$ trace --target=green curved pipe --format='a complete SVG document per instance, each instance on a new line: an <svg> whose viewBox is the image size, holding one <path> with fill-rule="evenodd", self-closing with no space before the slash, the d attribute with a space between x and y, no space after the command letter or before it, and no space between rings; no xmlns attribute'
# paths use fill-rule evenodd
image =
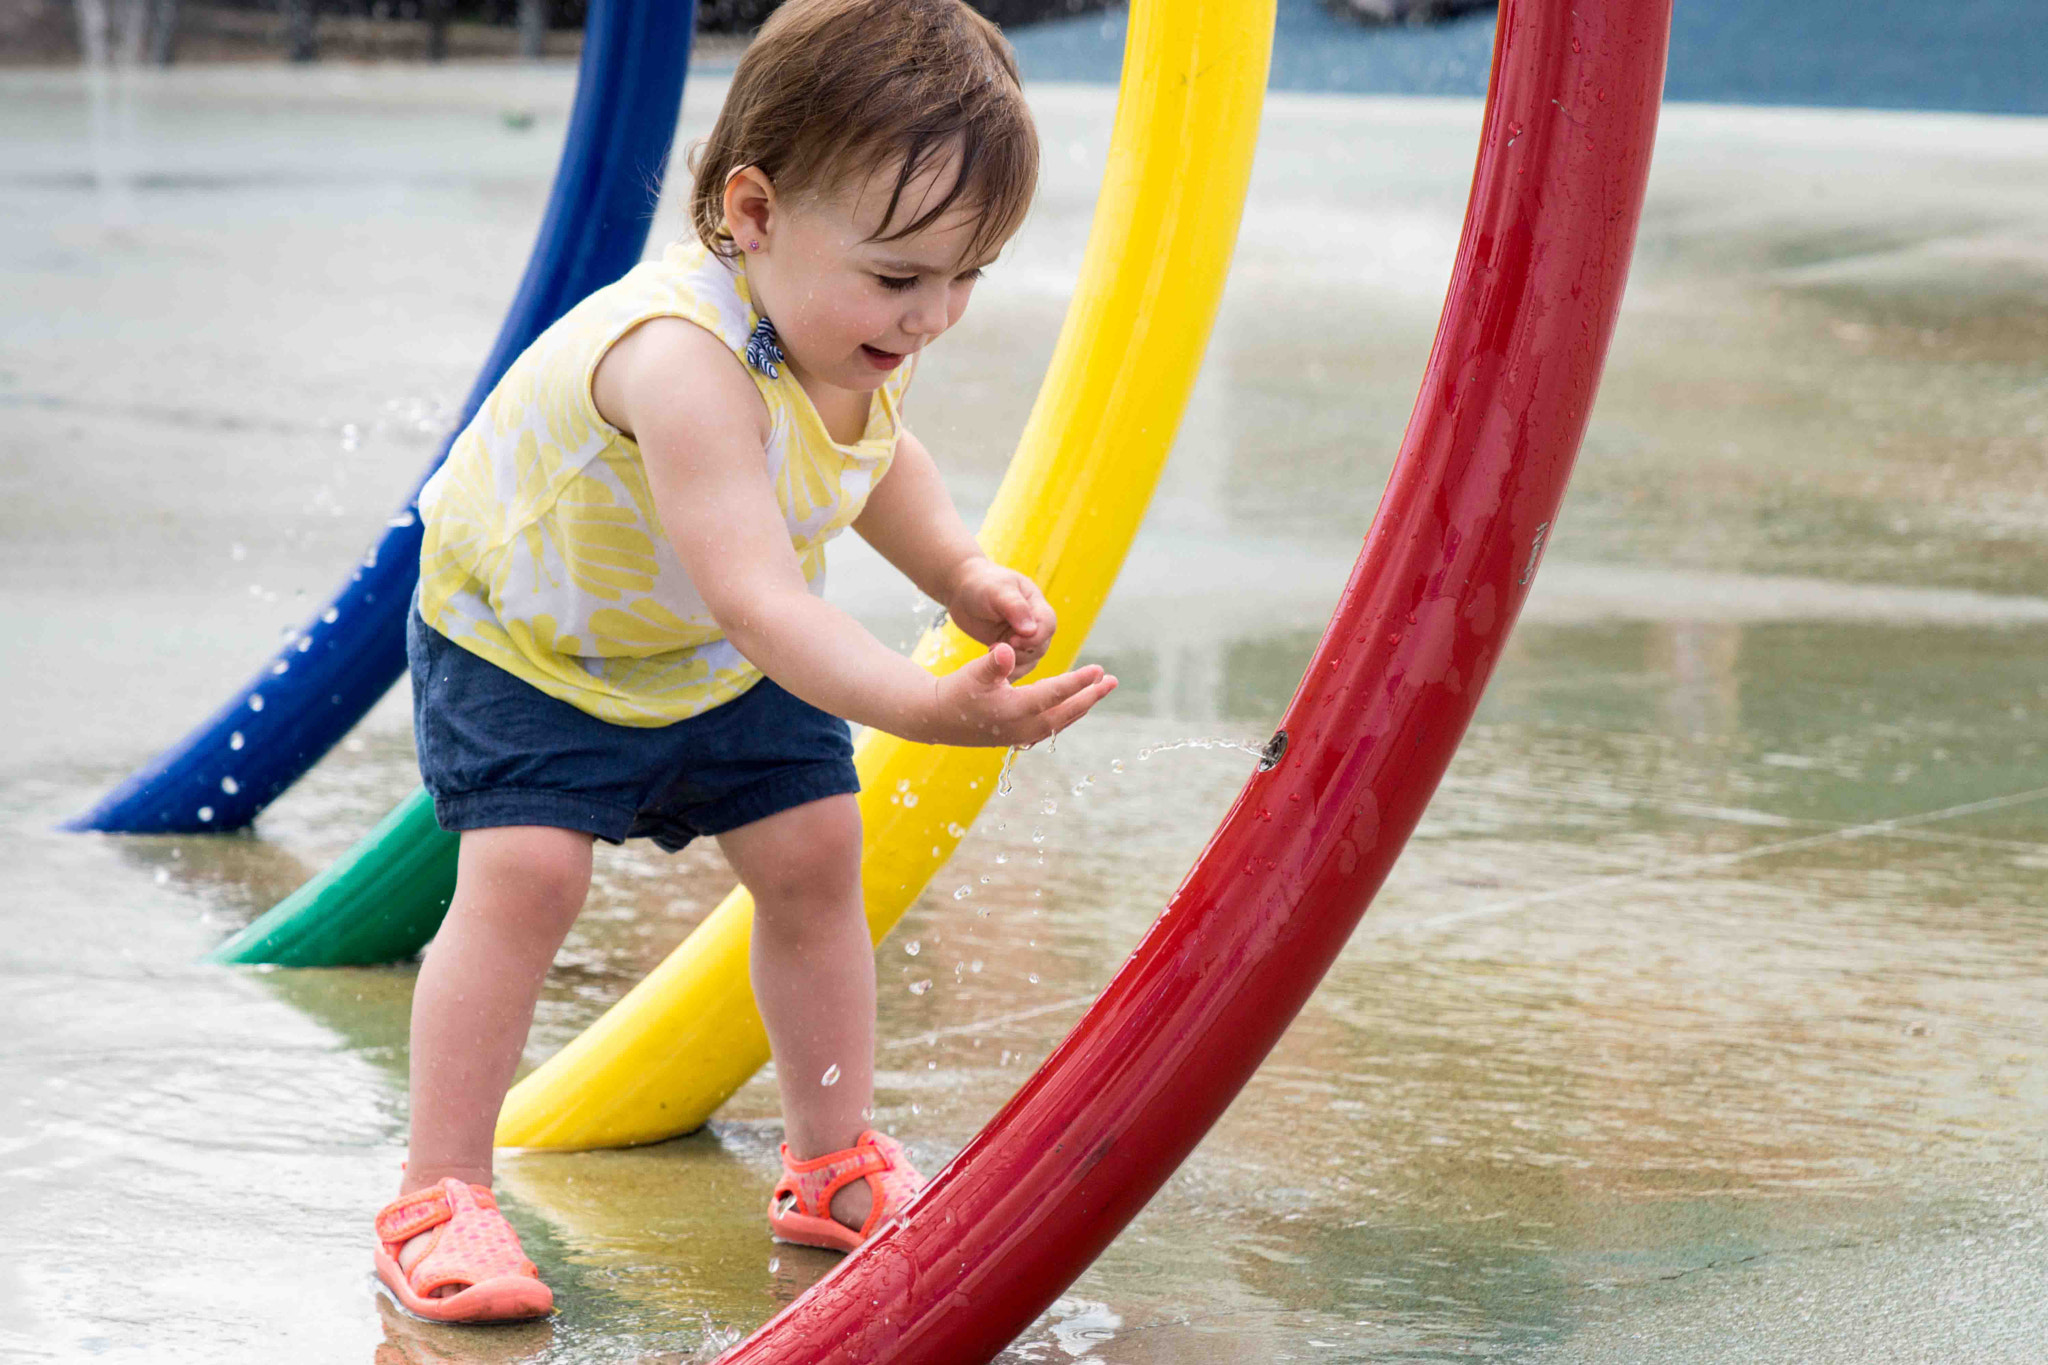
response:
<svg viewBox="0 0 2048 1365"><path fill-rule="evenodd" d="M404 800L341 858L207 956L206 961L221 963L268 963L300 967L380 964L411 958L434 936L448 907L455 884L459 837L438 827L430 799L423 787Z"/></svg>

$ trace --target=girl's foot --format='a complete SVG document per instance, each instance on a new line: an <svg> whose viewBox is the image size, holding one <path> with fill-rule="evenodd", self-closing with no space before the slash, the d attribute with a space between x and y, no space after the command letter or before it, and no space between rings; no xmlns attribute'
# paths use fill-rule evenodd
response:
<svg viewBox="0 0 2048 1365"><path fill-rule="evenodd" d="M851 1231L857 1232L866 1225L875 1201L875 1194L867 1180L854 1180L843 1186L830 1200L830 1216Z"/></svg>
<svg viewBox="0 0 2048 1365"><path fill-rule="evenodd" d="M479 1322L514 1321L543 1316L552 1311L552 1297L487 1188L451 1177L392 1201L376 1217L376 1265L380 1280L404 1308L420 1317L438 1321Z"/></svg>
<svg viewBox="0 0 2048 1365"><path fill-rule="evenodd" d="M784 1170L772 1196L768 1214L771 1234L780 1241L850 1252L867 1239L882 1223L896 1214L925 1183L897 1141L875 1130L866 1130L859 1137L853 1147L806 1161L792 1161L785 1143L782 1151Z"/></svg>

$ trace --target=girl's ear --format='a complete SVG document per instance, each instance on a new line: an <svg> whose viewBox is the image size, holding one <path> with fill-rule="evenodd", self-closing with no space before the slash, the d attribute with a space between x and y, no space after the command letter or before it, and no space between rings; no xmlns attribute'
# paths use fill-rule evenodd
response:
<svg viewBox="0 0 2048 1365"><path fill-rule="evenodd" d="M776 208L775 190L767 177L757 166L747 165L737 169L728 177L723 196L725 227L742 251L760 252L768 246Z"/></svg>

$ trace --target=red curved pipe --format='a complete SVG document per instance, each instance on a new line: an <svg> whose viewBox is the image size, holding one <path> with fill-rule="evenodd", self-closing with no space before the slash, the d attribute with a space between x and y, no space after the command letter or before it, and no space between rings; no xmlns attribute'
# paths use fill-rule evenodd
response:
<svg viewBox="0 0 2048 1365"><path fill-rule="evenodd" d="M1254 1072L1339 952L1397 857L1448 765L1524 600L1586 423L1622 293L1647 175L1662 84L1671 0L1503 0L1477 170L1444 315L1392 482L1337 611L1282 722L1285 753L1250 781L1185 881L1104 994L1052 1056L897 1222L726 1356L723 1362L966 1362L992 1359L1084 1270L1177 1167Z"/></svg>

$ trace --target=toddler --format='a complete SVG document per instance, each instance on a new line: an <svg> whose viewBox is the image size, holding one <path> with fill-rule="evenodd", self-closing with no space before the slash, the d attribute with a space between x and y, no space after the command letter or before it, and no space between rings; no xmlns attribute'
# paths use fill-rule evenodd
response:
<svg viewBox="0 0 2048 1365"><path fill-rule="evenodd" d="M785 1121L784 1172L768 1207L774 1237L851 1250L915 1191L921 1179L893 1138L869 1129L876 978L859 882L860 836L848 719L927 744L1006 745L1036 741L1079 718L1116 685L1096 667L1017 686L1049 646L1055 615L1030 579L988 561L958 517L901 407L919 352L961 318L977 277L1017 228L1036 184L1037 144L1010 49L994 27L957 0L790 0L749 47L697 165L691 207L694 235L573 307L510 367L421 494L422 579L409 630L419 761L441 825L461 833L456 893L419 974L412 1015L411 1142L399 1196L376 1216L379 1278L409 1311L437 1320L496 1321L546 1314L553 1300L490 1197L492 1135L549 964L586 897L594 840L648 836L670 852L711 834L755 899L751 979L775 1058ZM940 678L885 647L821 596L825 542L850 525L989 650L973 664Z"/></svg>

